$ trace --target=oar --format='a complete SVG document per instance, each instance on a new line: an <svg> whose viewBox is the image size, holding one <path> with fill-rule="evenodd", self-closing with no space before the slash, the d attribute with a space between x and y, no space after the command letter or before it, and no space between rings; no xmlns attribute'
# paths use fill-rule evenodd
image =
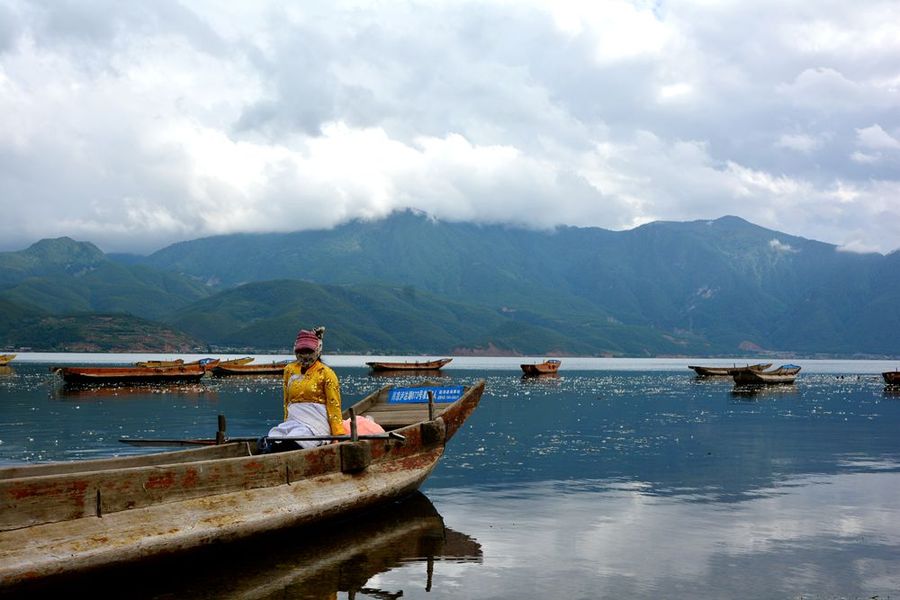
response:
<svg viewBox="0 0 900 600"><path fill-rule="evenodd" d="M327 435L323 436L264 437L244 437L226 438L221 441L214 439L142 439L120 438L120 442L135 446L203 446L234 442L247 442L265 439L272 442L277 441L352 441L352 435ZM406 437L393 431L383 434L358 435L355 439L366 440L391 439L405 442Z"/></svg>

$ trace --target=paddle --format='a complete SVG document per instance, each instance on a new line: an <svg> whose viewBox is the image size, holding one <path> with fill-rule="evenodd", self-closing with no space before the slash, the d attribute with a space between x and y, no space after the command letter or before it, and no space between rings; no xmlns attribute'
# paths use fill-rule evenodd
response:
<svg viewBox="0 0 900 600"><path fill-rule="evenodd" d="M216 439L157 439L119 438L120 442L135 446L198 446L214 445L233 442L243 442L258 441L262 439L269 441L353 441L351 435L326 436L265 437L245 437L225 438L220 441ZM394 432L381 434L357 435L356 440L368 440L389 439L401 441L406 441L405 435Z"/></svg>

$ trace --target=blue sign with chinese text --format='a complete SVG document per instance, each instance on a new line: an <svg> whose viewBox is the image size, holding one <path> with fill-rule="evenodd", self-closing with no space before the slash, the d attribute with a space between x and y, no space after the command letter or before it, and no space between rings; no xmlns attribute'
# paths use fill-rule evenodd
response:
<svg viewBox="0 0 900 600"><path fill-rule="evenodd" d="M435 403L447 403L457 401L462 395L464 390L463 386L444 386L440 387L403 387L390 390L387 401L389 403L428 403L428 391L433 393Z"/></svg>

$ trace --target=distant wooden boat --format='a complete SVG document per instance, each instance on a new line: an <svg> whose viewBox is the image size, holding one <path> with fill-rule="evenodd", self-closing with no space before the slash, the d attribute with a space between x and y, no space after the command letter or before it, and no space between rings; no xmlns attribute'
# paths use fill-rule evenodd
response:
<svg viewBox="0 0 900 600"><path fill-rule="evenodd" d="M753 365L747 365L743 367L731 366L733 367L721 367L695 366L688 365L688 368L694 370L699 377L732 377L735 372L743 370L762 371L772 366L772 363L760 363Z"/></svg>
<svg viewBox="0 0 900 600"><path fill-rule="evenodd" d="M230 359L224 360L220 360L218 364L226 366L237 366L246 365L253 362L255 359L252 357L243 357L241 358Z"/></svg>
<svg viewBox="0 0 900 600"><path fill-rule="evenodd" d="M561 361L556 359L550 359L541 363L531 364L521 364L520 366L525 375L532 375L553 374L557 372L561 364Z"/></svg>
<svg viewBox="0 0 900 600"><path fill-rule="evenodd" d="M186 364L183 359L176 359L172 360L162 360L140 361L134 363L135 367L149 368L172 367L182 366ZM199 364L199 360L192 363L186 363L189 364Z"/></svg>
<svg viewBox="0 0 900 600"><path fill-rule="evenodd" d="M900 371L895 370L882 373L883 377L887 385L900 385Z"/></svg>
<svg viewBox="0 0 900 600"><path fill-rule="evenodd" d="M146 445L197 445L192 449L115 458L0 467L0 588L106 566L123 565L298 525L316 524L401 498L415 491L434 469L447 444L477 406L484 390L484 380L471 386L382 388L352 406L353 414L374 417L389 433L353 438L322 436L340 443L261 455L255 438L227 439L222 416L216 440L121 440Z"/></svg>
<svg viewBox="0 0 900 600"><path fill-rule="evenodd" d="M5 366L9 364L17 355L15 354L2 354L4 355L0 355L0 366Z"/></svg>
<svg viewBox="0 0 900 600"><path fill-rule="evenodd" d="M736 371L733 375L734 383L742 385L771 384L786 384L793 383L802 367L795 365L784 365L776 369L769 371L742 370Z"/></svg>
<svg viewBox="0 0 900 600"><path fill-rule="evenodd" d="M202 378L206 371L203 366L198 364L172 367L56 367L51 370L60 374L67 384L117 384L176 383L196 381Z"/></svg>
<svg viewBox="0 0 900 600"><path fill-rule="evenodd" d="M204 366L206 370L210 370L217 365L221 364L228 365L241 365L250 363L254 360L251 356L241 358L231 359L223 361L219 359L206 358L184 363L184 359L140 361L133 364L137 367L148 367L153 368L198 365Z"/></svg>
<svg viewBox="0 0 900 600"><path fill-rule="evenodd" d="M293 361L286 359L285 361L257 364L226 364L220 363L211 369L212 375L219 377L225 376L248 375L282 375L285 367Z"/></svg>
<svg viewBox="0 0 900 600"><path fill-rule="evenodd" d="M429 361L399 362L365 362L373 371L413 371L436 370L440 369L444 366L452 361L452 358L445 358Z"/></svg>

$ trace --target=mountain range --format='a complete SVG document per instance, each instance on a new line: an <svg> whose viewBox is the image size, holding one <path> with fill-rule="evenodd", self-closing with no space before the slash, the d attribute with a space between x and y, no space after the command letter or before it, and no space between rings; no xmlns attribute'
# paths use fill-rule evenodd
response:
<svg viewBox="0 0 900 600"><path fill-rule="evenodd" d="M101 341L75 338L93 335L99 314L146 333L149 326L167 347L286 352L299 326L327 325L326 352L394 354L496 354L614 356L738 356L771 354L813 356L900 356L895 336L900 323L900 251L886 255L843 252L835 246L763 228L736 217L688 222L655 222L627 231L574 227L540 230L439 221L409 209L375 221L355 220L332 229L284 233L223 235L178 243L146 256L105 254L92 244L65 239L43 240L23 251L0 254L0 345L58 350L89 342L104 350L122 342L106 329ZM39 341L42 328L63 317L81 322L68 339L56 333L52 349Z"/></svg>

